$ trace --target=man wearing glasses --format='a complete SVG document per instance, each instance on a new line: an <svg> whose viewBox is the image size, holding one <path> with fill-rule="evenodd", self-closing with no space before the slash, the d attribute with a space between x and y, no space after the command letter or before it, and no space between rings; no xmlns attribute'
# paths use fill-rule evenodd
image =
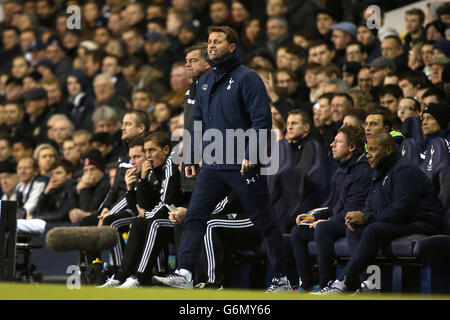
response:
<svg viewBox="0 0 450 320"><path fill-rule="evenodd" d="M412 117L418 117L420 113L420 104L415 98L411 97L405 97L401 99L400 99L399 103L396 109L397 117L401 120L402 124L407 118Z"/></svg>

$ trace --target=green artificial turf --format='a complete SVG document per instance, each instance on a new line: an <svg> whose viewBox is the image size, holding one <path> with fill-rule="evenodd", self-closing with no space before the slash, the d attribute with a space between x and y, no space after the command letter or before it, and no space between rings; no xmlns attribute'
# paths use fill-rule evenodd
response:
<svg viewBox="0 0 450 320"><path fill-rule="evenodd" d="M133 289L103 288L99 288L89 285L81 285L80 289L68 289L65 284L44 284L0 283L0 299L3 300L331 300L430 300L450 300L450 295L390 294L364 295L352 296L348 294L328 296L319 296L302 293L266 293L262 290L244 290L226 289L221 291L196 289L194 290L189 290L166 288L144 287Z"/></svg>

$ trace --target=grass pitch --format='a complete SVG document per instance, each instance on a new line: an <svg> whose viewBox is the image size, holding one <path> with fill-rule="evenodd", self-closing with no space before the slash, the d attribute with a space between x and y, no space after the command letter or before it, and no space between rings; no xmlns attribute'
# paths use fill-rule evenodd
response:
<svg viewBox="0 0 450 320"><path fill-rule="evenodd" d="M221 291L197 289L193 290L188 290L167 288L145 287L133 289L103 288L99 288L89 285L81 285L81 289L68 289L65 284L44 284L0 283L0 299L3 300L173 300L267 300L375 300L450 300L450 295L440 295L400 294L396 295L392 294L363 295L351 296L348 294L329 296L318 296L301 293L288 293L270 294L260 290L244 290L226 289Z"/></svg>

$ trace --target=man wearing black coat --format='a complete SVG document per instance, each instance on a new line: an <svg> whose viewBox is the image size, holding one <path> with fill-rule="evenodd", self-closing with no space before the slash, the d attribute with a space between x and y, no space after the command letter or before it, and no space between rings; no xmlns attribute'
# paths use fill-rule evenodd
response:
<svg viewBox="0 0 450 320"><path fill-rule="evenodd" d="M83 174L76 187L76 191L78 195L79 201L78 207L73 209L69 213L69 218L74 223L80 222L81 225L92 225L89 223L84 223L83 221L89 221L92 215L96 219L97 210L110 188L109 178L105 173L105 163L102 157L101 152L97 149L91 149L83 160Z"/></svg>
<svg viewBox="0 0 450 320"><path fill-rule="evenodd" d="M51 114L51 112L48 106L47 91L41 87L39 87L30 89L23 94L23 98L25 106L26 114L24 118L24 126L33 130L31 134L37 144L47 141L47 121Z"/></svg>
<svg viewBox="0 0 450 320"><path fill-rule="evenodd" d="M365 206L361 211L350 211L345 215L346 235L351 253L351 257L337 280L329 282L328 286L322 289L318 294L337 294L356 288L360 282L359 275L365 271L370 262L376 255L379 249L384 247L396 238L413 234L433 235L440 231L444 211L429 180L421 169L406 161L403 161L401 155L396 151L394 138L389 133L383 133L368 138L367 144L368 150L367 157L370 166L376 170ZM369 292L378 291L382 288L373 288L371 283L363 281L358 292Z"/></svg>
<svg viewBox="0 0 450 320"><path fill-rule="evenodd" d="M73 166L68 160L63 159L57 162L53 170L49 181L44 191L39 198L38 203L34 212L33 217L47 221L55 221L62 222L69 221L69 211L78 206L78 199L76 193L76 181L72 179L73 170Z"/></svg>

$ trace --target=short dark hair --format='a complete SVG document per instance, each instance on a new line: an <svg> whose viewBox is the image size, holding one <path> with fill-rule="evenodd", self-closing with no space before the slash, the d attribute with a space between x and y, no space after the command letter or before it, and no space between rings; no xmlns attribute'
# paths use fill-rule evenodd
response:
<svg viewBox="0 0 450 320"><path fill-rule="evenodd" d="M129 110L125 113L130 114L135 114L136 116L136 122L137 126L139 126L144 125L145 129L145 133L146 132L149 130L150 126L150 122L149 117L147 113L141 110L140 110L132 109L134 110Z"/></svg>
<svg viewBox="0 0 450 320"><path fill-rule="evenodd" d="M351 97L348 93L342 92L337 92L339 93L334 93L333 98L336 97L345 97L346 100L350 105L352 109L354 106L354 101L352 97L352 95Z"/></svg>
<svg viewBox="0 0 450 320"><path fill-rule="evenodd" d="M19 36L21 32L20 31L17 27L13 26L8 26L4 27L4 28L2 32L2 35L5 31L9 31L11 30L15 32L17 36Z"/></svg>
<svg viewBox="0 0 450 320"><path fill-rule="evenodd" d="M216 32L220 32L225 34L226 36L226 40L231 44L236 44L237 46L239 39L239 37L236 31L232 28L228 26L211 26L207 28L208 37L211 33Z"/></svg>
<svg viewBox="0 0 450 320"><path fill-rule="evenodd" d="M308 51L304 48L298 45L291 43L286 47L286 52L291 54L295 55L300 58L304 58L306 59L308 55Z"/></svg>
<svg viewBox="0 0 450 320"><path fill-rule="evenodd" d="M122 34L126 32L133 32L136 37L142 37L142 33L139 29L135 27L130 27L132 28L127 29L122 32Z"/></svg>
<svg viewBox="0 0 450 320"><path fill-rule="evenodd" d="M147 95L150 100L152 99L151 94L149 91L143 88L142 88L135 90L133 94L133 96L137 93L143 93Z"/></svg>
<svg viewBox="0 0 450 320"><path fill-rule="evenodd" d="M163 148L166 146L172 147L171 146L171 142L169 134L165 132L159 131L155 131L157 132L154 132L145 137L144 143L151 141L155 142L159 147Z"/></svg>
<svg viewBox="0 0 450 320"><path fill-rule="evenodd" d="M13 138L10 134L6 133L0 133L0 140L6 140L8 144L9 148L12 148L13 144Z"/></svg>
<svg viewBox="0 0 450 320"><path fill-rule="evenodd" d="M312 122L311 116L309 113L302 109L296 108L298 109L294 109L288 112L288 116L293 115L299 115L303 118L302 119L303 124L309 124L311 127L313 123Z"/></svg>
<svg viewBox="0 0 450 320"><path fill-rule="evenodd" d="M123 60L119 57L118 56L113 54L108 53L104 55L102 61L106 58L111 58L115 59L118 65L119 65L123 64Z"/></svg>
<svg viewBox="0 0 450 320"><path fill-rule="evenodd" d="M52 169L53 170L60 166L63 167L63 168L66 173L70 173L73 174L74 172L74 165L69 161L65 159L60 159L56 161Z"/></svg>
<svg viewBox="0 0 450 320"><path fill-rule="evenodd" d="M347 143L350 146L354 146L355 148L354 155L360 155L364 153L365 151L365 133L362 127L358 127L349 125L351 126L343 126L338 129L338 133L340 132L346 135Z"/></svg>
<svg viewBox="0 0 450 320"><path fill-rule="evenodd" d="M9 105L15 105L19 110L20 111L23 113L25 112L25 109L22 102L19 100L14 100L16 101L10 100L3 103L4 106Z"/></svg>
<svg viewBox="0 0 450 320"><path fill-rule="evenodd" d="M321 66L320 64L314 63L307 63L303 68L305 73L310 70L313 71L317 72L316 73L320 70Z"/></svg>
<svg viewBox="0 0 450 320"><path fill-rule="evenodd" d="M97 132L99 133L94 133L90 139L91 144L92 143L95 142L100 143L106 145L113 145L113 143L111 137L108 133L104 132Z"/></svg>
<svg viewBox="0 0 450 320"><path fill-rule="evenodd" d="M426 83L427 81L426 76L422 73L424 72L410 71L399 75L399 81L405 80L411 83L414 87L418 86L420 87Z"/></svg>
<svg viewBox="0 0 450 320"><path fill-rule="evenodd" d="M334 44L332 42L324 40L319 40L315 41L311 41L309 49L320 46L325 45L329 51L335 51Z"/></svg>
<svg viewBox="0 0 450 320"><path fill-rule="evenodd" d="M129 149L133 148L137 146L139 146L143 147L145 138L143 137L136 137L131 140L128 145Z"/></svg>
<svg viewBox="0 0 450 320"><path fill-rule="evenodd" d="M378 93L378 97L381 97L387 94L391 94L392 95L397 99L401 98L403 96L403 92L398 85L390 84L381 88Z"/></svg>
<svg viewBox="0 0 450 320"><path fill-rule="evenodd" d="M436 96L439 102L441 103L445 102L446 98L445 92L435 87L432 87L427 90L426 90L422 96L422 100L423 99L430 96Z"/></svg>
<svg viewBox="0 0 450 320"><path fill-rule="evenodd" d="M367 52L367 50L366 46L362 45L362 43L356 41L352 41L346 46L348 47L352 45L354 45L358 46L361 52L362 53Z"/></svg>
<svg viewBox="0 0 450 320"><path fill-rule="evenodd" d="M320 99L327 99L330 103L333 98L335 94L336 93L330 92L326 92L328 93L324 93L320 95L317 99L317 101Z"/></svg>
<svg viewBox="0 0 450 320"><path fill-rule="evenodd" d="M390 129L392 126L392 116L390 112L386 109L381 107L376 107L374 108L369 110L366 117L370 115L381 115L383 120L383 126L388 126Z"/></svg>
<svg viewBox="0 0 450 320"><path fill-rule="evenodd" d="M389 39L394 39L397 45L397 47L402 47L403 49L403 44L401 40L398 36L392 35L390 36L388 36L383 39L383 41Z"/></svg>
<svg viewBox="0 0 450 320"><path fill-rule="evenodd" d="M356 118L358 122L362 125L364 125L365 119L367 115L367 113L364 109L360 109L352 108L354 109L350 109L345 115L346 116L350 116Z"/></svg>
<svg viewBox="0 0 450 320"><path fill-rule="evenodd" d="M34 150L36 147L36 143L34 139L30 137L26 136L16 136L13 140L13 144L18 143L20 143L23 147L25 149L30 149Z"/></svg>
<svg viewBox="0 0 450 320"><path fill-rule="evenodd" d="M403 97L402 99L406 99L411 100L414 102L414 110L419 112L421 107L419 102L416 98L408 96L407 97Z"/></svg>
<svg viewBox="0 0 450 320"><path fill-rule="evenodd" d="M86 54L87 57L92 57L94 63L97 63L101 65L102 62L104 57L105 57L105 53L101 50L95 50L93 51L88 51Z"/></svg>

